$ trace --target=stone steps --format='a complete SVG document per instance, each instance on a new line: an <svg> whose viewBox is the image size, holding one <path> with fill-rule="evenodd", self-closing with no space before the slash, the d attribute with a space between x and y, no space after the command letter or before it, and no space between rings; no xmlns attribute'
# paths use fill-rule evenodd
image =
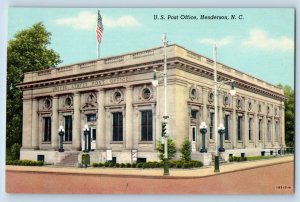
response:
<svg viewBox="0 0 300 202"><path fill-rule="evenodd" d="M71 167L77 167L78 165L78 157L79 153L71 153L68 155L59 162L54 165L58 166Z"/></svg>

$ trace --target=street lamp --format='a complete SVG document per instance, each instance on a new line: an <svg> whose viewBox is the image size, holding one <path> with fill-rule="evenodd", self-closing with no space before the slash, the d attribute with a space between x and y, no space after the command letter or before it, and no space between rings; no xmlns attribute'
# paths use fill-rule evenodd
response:
<svg viewBox="0 0 300 202"><path fill-rule="evenodd" d="M219 128L218 126L218 131L220 135L220 145L219 152L225 152L225 149L223 147L223 135L225 132L225 128L223 124L221 122Z"/></svg>
<svg viewBox="0 0 300 202"><path fill-rule="evenodd" d="M63 138L65 131L63 126L60 126L58 131L59 133L60 141L59 152L64 152L63 145Z"/></svg>
<svg viewBox="0 0 300 202"><path fill-rule="evenodd" d="M167 129L167 120L169 117L167 114L167 64L166 45L167 47L166 33L163 34L162 42L164 49L164 69L165 70L161 71L154 70L154 74L152 82L152 84L155 88L156 87L158 86L157 73L158 73L163 77L164 83L164 113L162 125L163 134L164 150L164 175L169 175L168 153L168 136L166 131Z"/></svg>
<svg viewBox="0 0 300 202"><path fill-rule="evenodd" d="M202 122L199 127L200 131L202 135L202 147L200 151L200 153L207 153L207 149L205 147L205 135L207 131L207 127L205 122Z"/></svg>
<svg viewBox="0 0 300 202"><path fill-rule="evenodd" d="M87 145L88 141L88 137L87 137L89 134L89 128L87 124L86 123L83 129L84 133L85 146L84 151L84 152L88 153L89 152L88 149L88 143Z"/></svg>
<svg viewBox="0 0 300 202"><path fill-rule="evenodd" d="M218 99L218 95L217 93L221 86L222 86L225 84L230 84L231 86L231 90L230 88L229 92L233 97L236 93L235 86L235 82L234 80L226 81L222 81L218 82L217 79L217 48L215 44L213 47L214 66L214 106L215 112L214 125L215 143L216 147L215 154L215 162L214 171L216 172L220 172L219 167L219 160L218 141L218 137L217 135L218 131L217 124L218 126L217 107Z"/></svg>

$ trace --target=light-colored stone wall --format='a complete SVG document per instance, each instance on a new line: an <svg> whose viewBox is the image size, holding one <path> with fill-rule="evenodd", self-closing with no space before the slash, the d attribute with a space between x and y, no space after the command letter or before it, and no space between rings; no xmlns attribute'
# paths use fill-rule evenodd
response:
<svg viewBox="0 0 300 202"><path fill-rule="evenodd" d="M91 152L93 161L103 160L107 149L111 149L118 162L128 162L131 158L131 149L137 149L140 157L149 160L157 160L156 142L161 136L161 124L164 113L164 89L162 78L159 76L159 84L156 88L151 85L154 69L162 70L162 62L163 56L162 47L139 52L93 61L36 72L26 73L23 84L19 85L23 92L23 141L21 159L36 159L35 152L29 150L35 149L45 153L47 162L55 162L55 153L59 147L58 130L59 125L64 126L64 116L72 115L72 142L64 142L64 147L67 152L82 150L83 146L83 130L85 123L97 128L96 150ZM200 150L202 141L199 126L202 121L206 122L208 129L206 136L206 147L210 153L215 151L215 137L209 139L209 112L214 112L219 124L223 122L225 114L230 115L229 122L229 140L224 141L225 150L238 152L244 150L250 152L246 155L259 153L260 149L267 149L284 147L284 125L283 90L272 85L228 67L222 64L218 64L218 72L222 79L233 78L237 80L237 94L233 97L228 94L230 86L226 84L221 87L218 92L218 110L214 110L214 101L210 102L208 97L213 88L212 72L213 64L211 60L177 45L172 45L167 47L168 64L167 108L168 122L167 130L169 137L174 140L178 149L185 138L191 139L191 126L195 126L197 130L196 153ZM141 110L152 110L153 116L153 141L141 141ZM112 141L112 112L122 112L123 118L123 141L117 142ZM43 117L51 117L51 142L45 142L43 138L44 126ZM236 120L238 116L242 116L242 141L238 141L236 136L237 130ZM249 126L248 121L249 116L253 121L252 140L248 139ZM262 119L262 140L258 140L258 119ZM266 125L268 120L271 120L271 140L267 141L267 129ZM151 93L150 99L143 99L142 92L143 88L148 88ZM87 123L86 114L96 114L96 121L92 123ZM191 117L191 110L197 110L197 118L192 121ZM113 94L117 91L121 93L120 99L115 100ZM276 120L279 124L277 132L278 138L274 137ZM242 108L237 108L237 97L242 100ZM228 95L229 103L224 105L224 95ZM70 106L65 105L68 96L72 101ZM258 112L258 104L262 104L262 111ZM196 89L196 95L191 95L192 89ZM51 102L51 106L44 105L47 100ZM90 94L95 99L89 100ZM248 108L251 101L252 109ZM266 112L269 106L269 113ZM69 77L67 81L64 77ZM53 81L48 79L57 79ZM217 136L220 143L219 135Z"/></svg>

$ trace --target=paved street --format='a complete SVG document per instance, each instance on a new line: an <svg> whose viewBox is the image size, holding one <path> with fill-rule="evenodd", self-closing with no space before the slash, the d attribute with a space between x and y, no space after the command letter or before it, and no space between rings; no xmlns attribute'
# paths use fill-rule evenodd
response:
<svg viewBox="0 0 300 202"><path fill-rule="evenodd" d="M89 168L85 169L73 168L35 167L6 166L6 190L10 193L92 193L98 193L139 194L137 193L154 194L223 194L289 194L293 193L294 168L293 157L289 156L266 160L226 164L221 166L221 173L214 173L212 167L196 169L170 169L170 176L166 177L162 177L162 169L131 169Z"/></svg>

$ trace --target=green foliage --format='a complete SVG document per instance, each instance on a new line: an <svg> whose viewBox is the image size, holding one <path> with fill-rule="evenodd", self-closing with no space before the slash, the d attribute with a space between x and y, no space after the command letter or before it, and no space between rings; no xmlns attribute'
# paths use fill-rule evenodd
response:
<svg viewBox="0 0 300 202"><path fill-rule="evenodd" d="M174 141L170 138L169 137L167 142L168 144L168 158L169 160L174 158L174 157L176 153L176 147ZM164 145L162 144L162 140L160 140L162 139L158 140L157 144L157 148L156 149L159 153L159 159L162 160L164 159Z"/></svg>
<svg viewBox="0 0 300 202"><path fill-rule="evenodd" d="M145 169L149 168L153 169L154 168L163 168L163 162L149 161L150 162L140 163L131 163L133 164L127 163L111 163L113 162L105 163L93 163L92 166L95 167L109 167L114 168L112 167L119 168L141 168ZM196 168L201 167L203 166L202 162L198 161L191 160L191 161L174 160L170 160L169 163L170 167L173 168Z"/></svg>
<svg viewBox="0 0 300 202"><path fill-rule="evenodd" d="M47 31L42 23L37 23L26 29L19 31L15 34L13 39L9 40L7 50L7 117L6 115L8 121L6 127L6 148L8 153L14 143L22 144L22 93L16 86L16 84L21 83L24 77L24 73L34 71L45 69L55 66L61 62L59 55L53 50L49 48L51 33Z"/></svg>
<svg viewBox="0 0 300 202"><path fill-rule="evenodd" d="M43 166L44 164L44 162L43 161L39 161L25 160L7 160L6 163L6 165L12 165L27 166Z"/></svg>
<svg viewBox="0 0 300 202"><path fill-rule="evenodd" d="M248 157L242 157L230 156L229 158L229 162L233 162L234 161L238 162L243 161L247 161Z"/></svg>
<svg viewBox="0 0 300 202"><path fill-rule="evenodd" d="M11 148L11 151L9 157L11 157L6 159L13 160L19 160L20 156L20 149L21 147L19 143L14 143Z"/></svg>
<svg viewBox="0 0 300 202"><path fill-rule="evenodd" d="M284 89L284 95L287 96L287 99L284 104L285 110L285 139L286 145L290 147L294 147L295 137L295 98L294 91L291 87L287 85L283 86L280 83L278 86Z"/></svg>
<svg viewBox="0 0 300 202"><path fill-rule="evenodd" d="M82 154L81 164L85 166L91 165L90 164L90 155L88 154Z"/></svg>
<svg viewBox="0 0 300 202"><path fill-rule="evenodd" d="M191 159L191 144L188 139L185 139L182 144L180 150L181 156L181 160L184 161L190 161Z"/></svg>

